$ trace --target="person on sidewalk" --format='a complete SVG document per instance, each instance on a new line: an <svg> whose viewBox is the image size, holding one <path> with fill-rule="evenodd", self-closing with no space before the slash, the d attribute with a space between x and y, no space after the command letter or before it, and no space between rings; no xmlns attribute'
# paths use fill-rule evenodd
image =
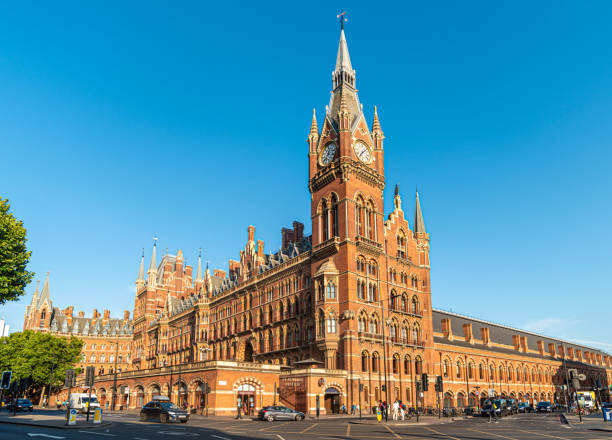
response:
<svg viewBox="0 0 612 440"><path fill-rule="evenodd" d="M355 415L356 409L356 408L355 404L352 404L351 407L351 415Z"/></svg>
<svg viewBox="0 0 612 440"><path fill-rule="evenodd" d="M489 411L489 423L494 419L497 424L497 416L496 412L497 406L494 401L491 401L491 403Z"/></svg>
<svg viewBox="0 0 612 440"><path fill-rule="evenodd" d="M394 421L396 421L398 420L399 410L399 404L397 400L395 400L392 405L392 416Z"/></svg>
<svg viewBox="0 0 612 440"><path fill-rule="evenodd" d="M346 415L346 407L344 403L343 403L340 409L340 413L343 415Z"/></svg>
<svg viewBox="0 0 612 440"><path fill-rule="evenodd" d="M401 420L404 421L405 419L405 415L406 407L404 403L400 400L399 403L399 409L401 417Z"/></svg>

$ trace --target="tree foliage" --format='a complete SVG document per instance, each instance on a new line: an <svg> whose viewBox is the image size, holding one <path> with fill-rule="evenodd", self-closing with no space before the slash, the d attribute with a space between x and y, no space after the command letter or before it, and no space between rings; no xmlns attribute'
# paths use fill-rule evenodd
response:
<svg viewBox="0 0 612 440"><path fill-rule="evenodd" d="M22 221L18 220L9 212L10 206L7 199L0 198L0 306L7 301L14 301L19 299L25 292L25 287L31 280L35 273L25 270L31 254L26 247L26 230L23 225Z"/></svg>
<svg viewBox="0 0 612 440"><path fill-rule="evenodd" d="M29 330L13 333L7 337L0 338L0 371L13 371L13 380L24 378L31 378L30 386L41 387L48 385L51 381L55 387L63 384L66 370L74 367L80 358L83 341L75 337L67 338ZM50 375L53 370L53 377Z"/></svg>

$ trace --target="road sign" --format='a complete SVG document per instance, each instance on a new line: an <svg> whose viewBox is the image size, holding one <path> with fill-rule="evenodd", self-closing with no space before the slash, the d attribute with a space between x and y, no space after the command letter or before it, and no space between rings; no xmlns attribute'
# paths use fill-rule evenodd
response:
<svg viewBox="0 0 612 440"><path fill-rule="evenodd" d="M69 425L74 425L76 424L77 410L75 409L70 409L68 424Z"/></svg>
<svg viewBox="0 0 612 440"><path fill-rule="evenodd" d="M495 392L494 388L492 388L488 390L488 397L492 398L495 397Z"/></svg>
<svg viewBox="0 0 612 440"><path fill-rule="evenodd" d="M94 418L93 422L94 424L98 424L102 422L102 412L101 408L96 408L94 412Z"/></svg>

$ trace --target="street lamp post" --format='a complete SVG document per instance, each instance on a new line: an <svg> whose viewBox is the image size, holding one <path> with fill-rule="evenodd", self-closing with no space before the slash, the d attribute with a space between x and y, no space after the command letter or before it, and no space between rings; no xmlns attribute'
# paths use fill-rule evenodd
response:
<svg viewBox="0 0 612 440"><path fill-rule="evenodd" d="M112 405L112 410L115 411L116 402L117 386L117 368L118 356L119 340L117 340L116 343L116 349L115 358L114 369L113 374L114 372L113 385Z"/></svg>

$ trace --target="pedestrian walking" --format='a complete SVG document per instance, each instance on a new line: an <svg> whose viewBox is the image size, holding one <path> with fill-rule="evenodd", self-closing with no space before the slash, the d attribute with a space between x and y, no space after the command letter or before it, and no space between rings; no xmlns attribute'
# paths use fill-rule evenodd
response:
<svg viewBox="0 0 612 440"><path fill-rule="evenodd" d="M399 402L396 400L395 400L392 405L392 416L394 421L396 421L398 420L399 412Z"/></svg>

